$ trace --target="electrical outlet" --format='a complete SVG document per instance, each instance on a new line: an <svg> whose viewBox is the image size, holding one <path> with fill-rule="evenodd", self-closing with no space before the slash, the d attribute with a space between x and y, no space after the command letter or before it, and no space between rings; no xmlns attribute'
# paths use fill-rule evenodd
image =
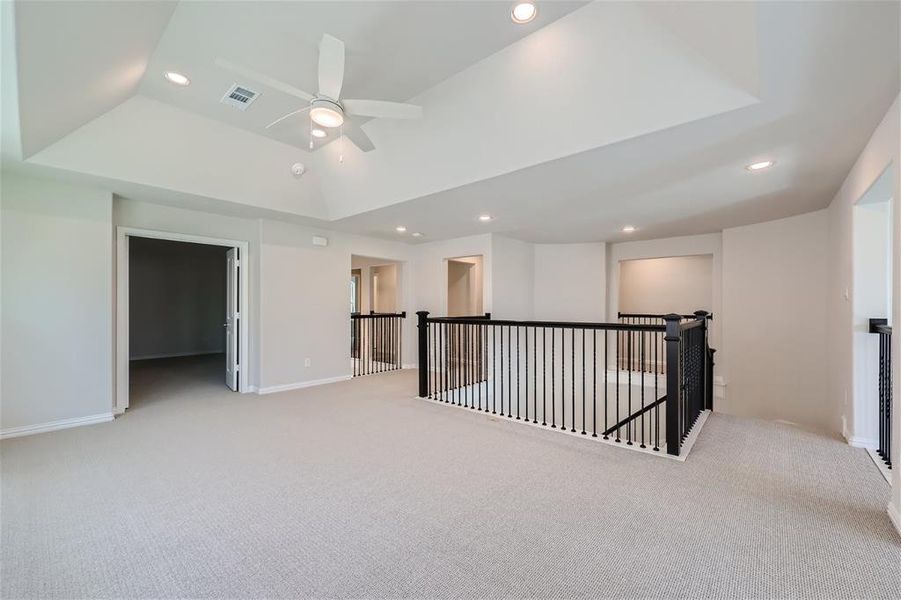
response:
<svg viewBox="0 0 901 600"><path fill-rule="evenodd" d="M311 367L311 359L309 358L305 358L304 362L304 366L307 367Z"/></svg>

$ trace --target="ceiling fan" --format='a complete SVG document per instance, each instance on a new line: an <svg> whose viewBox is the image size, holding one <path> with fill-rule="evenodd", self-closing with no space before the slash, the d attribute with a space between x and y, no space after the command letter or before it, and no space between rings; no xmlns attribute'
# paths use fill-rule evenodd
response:
<svg viewBox="0 0 901 600"><path fill-rule="evenodd" d="M320 41L318 70L319 92L314 95L293 86L244 66L221 59L215 60L218 66L305 101L310 104L285 115L270 124L268 128L292 116L308 111L313 122L325 128L341 127L341 133L350 139L361 151L366 152L374 149L373 143L357 124L348 119L348 115L368 117L402 119L414 119L422 116L421 106L395 102L363 99L341 99L340 95L343 83L345 62L345 47L342 41L325 33Z"/></svg>

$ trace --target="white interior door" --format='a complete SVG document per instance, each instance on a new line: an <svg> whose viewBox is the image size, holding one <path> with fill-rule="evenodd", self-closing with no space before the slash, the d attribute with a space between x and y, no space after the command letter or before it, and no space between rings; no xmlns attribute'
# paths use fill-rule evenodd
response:
<svg viewBox="0 0 901 600"><path fill-rule="evenodd" d="M238 391L238 381L239 359L238 353L239 341L239 322L240 316L238 272L240 266L237 248L232 248L227 251L226 257L227 261L227 294L225 331L226 329L226 385L233 391Z"/></svg>

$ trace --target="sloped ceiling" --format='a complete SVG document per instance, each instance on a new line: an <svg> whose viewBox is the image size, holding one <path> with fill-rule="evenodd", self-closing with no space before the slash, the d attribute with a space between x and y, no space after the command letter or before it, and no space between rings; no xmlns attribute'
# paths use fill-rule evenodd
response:
<svg viewBox="0 0 901 600"><path fill-rule="evenodd" d="M424 232L423 241L489 231L537 241L616 240L623 224L637 224L640 237L694 233L816 209L827 202L898 90L898 4L877 2L735 3L681 3L541 2L538 20L523 28L510 23L505 2L251 3L82 3L69 3L61 13L56 3L17 2L18 80L22 142L29 163L101 181L120 194L145 191L161 201L223 211L300 219L358 233L394 238L397 223ZM265 131L265 123L297 106L293 99L259 85L262 96L243 114L218 102L234 77L214 66L215 57L243 62L306 89L315 89L316 45L323 32L339 36L348 44L347 95L419 102L426 112L420 121L373 120L363 125L377 149L366 154L339 140L310 153L304 121ZM777 169L751 175L742 168L757 157L776 157ZM161 77L167 69L188 73L193 85L178 89ZM53 41L69 27L81 30L64 49ZM309 172L298 180L289 171L294 162L304 162ZM486 226L474 218L484 211L498 217ZM103 43L92 41L109 28L118 31ZM61 93L78 99L59 104Z"/></svg>
<svg viewBox="0 0 901 600"><path fill-rule="evenodd" d="M156 1L117 2L112 1L45 2L15 2L16 35L16 53L18 60L19 115L23 156L28 157L68 134L85 123L107 112L134 94L145 72L149 59L169 21L175 7L174 2Z"/></svg>

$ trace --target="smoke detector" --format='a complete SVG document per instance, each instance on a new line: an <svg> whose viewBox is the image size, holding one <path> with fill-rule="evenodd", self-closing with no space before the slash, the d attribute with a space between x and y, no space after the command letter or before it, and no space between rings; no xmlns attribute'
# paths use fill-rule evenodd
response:
<svg viewBox="0 0 901 600"><path fill-rule="evenodd" d="M291 170L292 174L297 178L303 176L306 170L305 164L299 162L292 165Z"/></svg>

